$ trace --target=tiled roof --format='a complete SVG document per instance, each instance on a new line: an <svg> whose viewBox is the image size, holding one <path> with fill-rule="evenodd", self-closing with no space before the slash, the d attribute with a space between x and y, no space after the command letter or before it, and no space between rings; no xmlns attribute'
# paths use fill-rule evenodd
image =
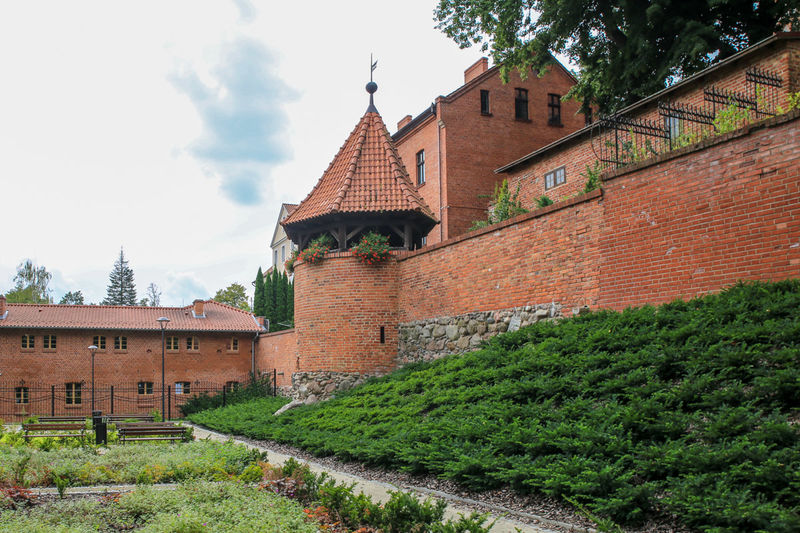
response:
<svg viewBox="0 0 800 533"><path fill-rule="evenodd" d="M82 305L6 304L7 315L0 323L0 328L67 329L144 330L161 331L157 318L164 316L170 319L166 330L173 331L181 331L258 332L262 330L250 313L228 305L209 300L204 303L204 318L194 318L193 313L193 306L181 307L98 306Z"/></svg>
<svg viewBox="0 0 800 533"><path fill-rule="evenodd" d="M287 215L291 215L297 208L299 204L292 204L284 203L283 205L287 212Z"/></svg>
<svg viewBox="0 0 800 533"><path fill-rule="evenodd" d="M414 187L402 162L380 115L369 109L359 122L314 188L293 213L281 223L285 226L330 214L343 213L418 212L435 221L435 216Z"/></svg>

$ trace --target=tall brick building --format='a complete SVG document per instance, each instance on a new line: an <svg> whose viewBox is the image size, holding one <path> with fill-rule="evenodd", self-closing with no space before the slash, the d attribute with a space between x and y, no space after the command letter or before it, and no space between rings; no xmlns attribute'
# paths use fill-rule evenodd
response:
<svg viewBox="0 0 800 533"><path fill-rule="evenodd" d="M501 81L499 67L488 68L488 59L482 58L464 72L464 85L445 96L438 96L430 106L413 118L409 114L398 123L398 131L392 135L398 153L409 171L419 193L442 223L426 237L426 244L433 244L464 233L475 220L484 219L495 184L503 180L493 173L496 168L529 152L534 148L542 147L584 126L587 120L579 111L579 103L560 100L575 83L574 77L556 60L542 76L532 73L524 81L516 71L510 72L508 84Z"/></svg>

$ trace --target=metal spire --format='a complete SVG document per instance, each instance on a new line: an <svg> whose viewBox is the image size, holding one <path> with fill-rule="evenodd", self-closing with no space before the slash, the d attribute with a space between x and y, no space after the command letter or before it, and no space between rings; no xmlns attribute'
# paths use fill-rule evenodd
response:
<svg viewBox="0 0 800 533"><path fill-rule="evenodd" d="M373 63L373 57L371 53L370 58L370 82L366 85L366 89L370 96L370 102L366 112L373 112L378 113L378 111L374 104L373 95L378 89L378 85L373 80L373 73L377 66L378 62L376 59Z"/></svg>

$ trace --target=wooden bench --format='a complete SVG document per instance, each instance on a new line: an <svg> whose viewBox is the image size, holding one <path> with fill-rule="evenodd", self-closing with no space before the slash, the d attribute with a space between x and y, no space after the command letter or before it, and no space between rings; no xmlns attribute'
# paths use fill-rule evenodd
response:
<svg viewBox="0 0 800 533"><path fill-rule="evenodd" d="M38 416L37 418L39 423L56 423L79 422L85 422L87 418L92 418L85 416Z"/></svg>
<svg viewBox="0 0 800 533"><path fill-rule="evenodd" d="M73 437L81 439L85 438L85 425L78 423L31 423L22 425L24 432L24 439L27 441L33 438L62 438Z"/></svg>
<svg viewBox="0 0 800 533"><path fill-rule="evenodd" d="M158 424L123 424L118 430L121 443L124 444L128 442L141 441L156 441L160 440L167 441L181 441L185 439L187 427L172 425Z"/></svg>
<svg viewBox="0 0 800 533"><path fill-rule="evenodd" d="M109 423L115 423L122 422L128 420L135 420L139 422L154 422L154 418L153 415L126 414L110 414L108 415L104 415L107 419Z"/></svg>

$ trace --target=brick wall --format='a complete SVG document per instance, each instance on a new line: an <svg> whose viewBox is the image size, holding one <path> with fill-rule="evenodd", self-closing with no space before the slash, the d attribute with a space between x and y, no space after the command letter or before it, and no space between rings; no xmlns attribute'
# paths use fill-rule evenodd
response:
<svg viewBox="0 0 800 533"><path fill-rule="evenodd" d="M599 241L601 261L601 279L598 306L616 309L648 303L658 303L716 291L741 279L776 280L800 276L800 114L794 113L707 141L697 148L688 148L609 175L605 181L603 238Z"/></svg>
<svg viewBox="0 0 800 533"><path fill-rule="evenodd" d="M323 262L316 264L299 263L295 265L295 324L300 371L306 372L324 370L338 372L354 372L365 373L384 372L392 368L398 344L397 331L397 316L398 290L397 261L393 258L378 266L363 265L351 253L330 253ZM380 338L380 327L384 327L384 343Z"/></svg>
<svg viewBox="0 0 800 533"><path fill-rule="evenodd" d="M287 387L291 385L291 375L299 369L296 332L295 328L277 332L260 335L256 347L256 367L259 372L277 370L277 387Z"/></svg>

